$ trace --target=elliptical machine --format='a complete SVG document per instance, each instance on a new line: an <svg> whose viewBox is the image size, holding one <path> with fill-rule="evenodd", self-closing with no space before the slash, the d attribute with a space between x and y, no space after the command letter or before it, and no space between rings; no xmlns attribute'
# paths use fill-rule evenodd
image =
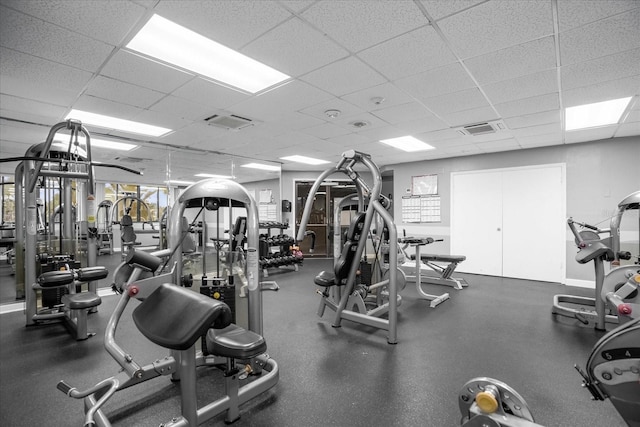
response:
<svg viewBox="0 0 640 427"><path fill-rule="evenodd" d="M570 229L574 235L579 251L576 257L576 261L581 264L593 261L595 272L595 298L570 295L554 295L552 313L576 319L586 325L593 323L596 330L605 330L605 323L623 323L640 316L640 294L638 290L640 283L640 264L620 266L620 260L628 260L632 258L632 254L620 249L620 225L623 214L629 210L640 209L640 191L628 195L619 203L617 213L611 218L611 225L609 229L600 229L596 226L577 222L570 217L567 222ZM615 268L605 274L604 267L604 261L610 262ZM576 224L582 227L580 231L576 229ZM610 234L602 239L600 234Z"/></svg>

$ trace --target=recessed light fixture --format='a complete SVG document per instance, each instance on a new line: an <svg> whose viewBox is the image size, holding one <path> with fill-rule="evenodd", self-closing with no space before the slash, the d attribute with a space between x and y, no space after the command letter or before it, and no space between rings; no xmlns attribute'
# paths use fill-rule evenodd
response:
<svg viewBox="0 0 640 427"><path fill-rule="evenodd" d="M78 120L85 124L91 125L102 128L113 129L133 133L157 137L164 135L172 131L171 129L113 117L74 109L66 116L65 120L72 119Z"/></svg>
<svg viewBox="0 0 640 427"><path fill-rule="evenodd" d="M193 175L197 177L214 178L227 179L231 179L234 177L225 175L210 174L204 173L201 173Z"/></svg>
<svg viewBox="0 0 640 427"><path fill-rule="evenodd" d="M241 167L258 169L262 170L271 171L280 171L281 168L279 166L269 165L257 163L249 163L247 164L241 165Z"/></svg>
<svg viewBox="0 0 640 427"><path fill-rule="evenodd" d="M318 165L323 164L330 163L329 161L298 155L293 155L291 156L281 157L280 159L288 161L306 164L313 165Z"/></svg>
<svg viewBox="0 0 640 427"><path fill-rule="evenodd" d="M357 120L355 121L349 123L349 124L354 127L359 129L365 127L369 125L369 122L362 120Z"/></svg>
<svg viewBox="0 0 640 427"><path fill-rule="evenodd" d="M565 111L565 130L570 131L609 125L618 123L622 115L629 104L632 97L628 97L618 99L566 108Z"/></svg>
<svg viewBox="0 0 640 427"><path fill-rule="evenodd" d="M258 92L282 82L290 78L289 76L173 22L158 15L153 15L145 25L127 45L127 48L167 63L210 78L227 85L252 93Z"/></svg>
<svg viewBox="0 0 640 427"><path fill-rule="evenodd" d="M412 136L404 136L395 138L381 140L379 141L383 143L407 152L412 152L429 150L436 148Z"/></svg>

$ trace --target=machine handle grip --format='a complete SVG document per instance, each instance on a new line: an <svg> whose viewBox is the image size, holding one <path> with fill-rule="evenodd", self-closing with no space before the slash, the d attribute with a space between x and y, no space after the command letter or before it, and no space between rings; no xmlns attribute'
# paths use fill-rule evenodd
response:
<svg viewBox="0 0 640 427"><path fill-rule="evenodd" d="M73 387L72 387L63 381L62 380L56 385L57 389L61 391L67 395L69 395L70 391L73 390Z"/></svg>

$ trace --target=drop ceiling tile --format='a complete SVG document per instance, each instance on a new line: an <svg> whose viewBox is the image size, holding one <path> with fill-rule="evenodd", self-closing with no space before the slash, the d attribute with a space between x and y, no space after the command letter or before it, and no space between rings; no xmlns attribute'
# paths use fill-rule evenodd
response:
<svg viewBox="0 0 640 427"><path fill-rule="evenodd" d="M290 115L292 111L297 111L303 108L325 101L331 97L331 95L306 83L295 80L273 90L269 91L258 96L254 96L229 107L229 110L242 116L252 117L262 121L271 120L279 121Z"/></svg>
<svg viewBox="0 0 640 427"><path fill-rule="evenodd" d="M364 130L374 129L382 127L388 127L388 123L373 115L368 113L361 113L356 115L342 117L338 117L333 123L351 132L360 132ZM359 126L359 124L364 123L366 126Z"/></svg>
<svg viewBox="0 0 640 427"><path fill-rule="evenodd" d="M564 139L566 144L585 142L612 138L617 126L605 126L596 128L573 131L569 132L565 132L565 137Z"/></svg>
<svg viewBox="0 0 640 427"><path fill-rule="evenodd" d="M561 69L562 89L566 90L596 84L640 74L640 49L634 49L624 52L599 58L593 60L562 67Z"/></svg>
<svg viewBox="0 0 640 427"><path fill-rule="evenodd" d="M45 116L39 114L35 114L31 112L25 111L8 110L0 107L0 116L3 117L10 118L14 120L47 125L48 126L44 128L42 140L45 141L48 131L47 127L55 124L63 120L57 117Z"/></svg>
<svg viewBox="0 0 640 427"><path fill-rule="evenodd" d="M213 82L200 77L196 77L189 81L171 93L173 95L191 101L214 108L225 109L232 105L247 99L251 96L250 95L225 87Z"/></svg>
<svg viewBox="0 0 640 427"><path fill-rule="evenodd" d="M165 93L171 93L177 88L195 77L190 74L161 64L144 58L129 52L122 50L116 53L108 62L101 71L102 75L146 88Z"/></svg>
<svg viewBox="0 0 640 427"><path fill-rule="evenodd" d="M145 88L127 83L114 79L102 76L98 76L90 82L85 93L88 95L106 99L112 101L143 108L147 108L151 105L160 100L165 94Z"/></svg>
<svg viewBox="0 0 640 427"><path fill-rule="evenodd" d="M348 58L335 62L301 77L301 80L307 82L336 96L340 96L359 91L368 87L380 85L386 81L383 77L361 61L353 56Z"/></svg>
<svg viewBox="0 0 640 427"><path fill-rule="evenodd" d="M519 99L558 92L557 77L555 69L545 71L487 85L482 86L489 99L494 104L498 104Z"/></svg>
<svg viewBox="0 0 640 427"><path fill-rule="evenodd" d="M636 95L640 86L640 75L628 78L616 80L599 84L587 86L569 90L563 91L562 96L564 108L585 104L626 97Z"/></svg>
<svg viewBox="0 0 640 427"><path fill-rule="evenodd" d="M438 20L442 18L453 14L474 6L483 2L483 0L450 0L446 1L438 0L420 0L425 7L428 13L433 19Z"/></svg>
<svg viewBox="0 0 640 427"><path fill-rule="evenodd" d="M11 95L0 94L0 104L3 110L13 111L33 114L42 116L43 117L58 117L64 115L67 111L66 107L59 106L33 100L11 96Z"/></svg>
<svg viewBox="0 0 640 427"><path fill-rule="evenodd" d="M12 157L23 156L29 147L35 143L41 142L43 141L36 141L30 144L26 143L1 140L0 145L3 157ZM0 170L2 174L13 175L17 166L17 163L12 162L10 163L0 163ZM42 140L44 141L46 139L46 135Z"/></svg>
<svg viewBox="0 0 640 427"><path fill-rule="evenodd" d="M287 8L296 13L300 12L308 7L313 4L316 0L281 0L280 3Z"/></svg>
<svg viewBox="0 0 640 427"><path fill-rule="evenodd" d="M369 139L373 141L378 141L382 139L386 139L398 137L407 135L405 134L403 129L397 126L390 125L368 129L364 128L356 133Z"/></svg>
<svg viewBox="0 0 640 427"><path fill-rule="evenodd" d="M407 93L401 90L392 83L384 83L380 85L366 88L362 90L342 96L341 98L367 111L374 111L378 109L385 108L396 105L404 104L413 100ZM382 101L378 104L373 99L376 98L382 98Z"/></svg>
<svg viewBox="0 0 640 427"><path fill-rule="evenodd" d="M456 127L495 120L500 118L493 108L489 107L482 107L473 109L450 113L443 114L441 117L443 121L447 123L452 127Z"/></svg>
<svg viewBox="0 0 640 427"><path fill-rule="evenodd" d="M143 17L146 11L143 7L132 2L124 1L115 1L91 0L75 1L72 8L67 8L68 0L32 0L28 1L11 1L11 7L32 16L112 45L120 44L139 19Z"/></svg>
<svg viewBox="0 0 640 427"><path fill-rule="evenodd" d="M531 114L544 111L547 111L559 108L559 101L558 92L549 94L520 99L495 105L496 108L502 118L514 117Z"/></svg>
<svg viewBox="0 0 640 427"><path fill-rule="evenodd" d="M280 117L272 122L278 124L288 127L292 131L298 131L302 129L318 125L325 123L326 120L323 120L303 114L296 112L292 112L288 113L285 113L279 116Z"/></svg>
<svg viewBox="0 0 640 427"><path fill-rule="evenodd" d="M298 18L294 18L285 22L261 36L242 49L242 53L266 64L284 73L294 77L299 76L327 64L348 56L350 53ZM309 48L313 46L313 55L309 55Z"/></svg>
<svg viewBox="0 0 640 427"><path fill-rule="evenodd" d="M399 0L394 1L380 0L373 2L366 0L352 0L339 2L318 2L301 14L303 18L351 51L356 52L429 23L413 1ZM358 17L355 19L344 19L346 18Z"/></svg>
<svg viewBox="0 0 640 427"><path fill-rule="evenodd" d="M507 138L509 139L504 139L485 142L475 143L481 151L487 153L492 152L505 151L516 150L521 148L516 139L512 138Z"/></svg>
<svg viewBox="0 0 640 427"><path fill-rule="evenodd" d="M503 119L509 129L515 129L528 127L552 123L561 123L562 115L560 110L552 110L550 111L515 117Z"/></svg>
<svg viewBox="0 0 640 427"><path fill-rule="evenodd" d="M564 66L586 61L596 58L633 49L640 47L640 9L638 8L628 12L565 32L559 33L561 66Z"/></svg>
<svg viewBox="0 0 640 427"><path fill-rule="evenodd" d="M462 90L477 87L465 70L459 63L449 65L428 71L419 74L395 81L394 83L413 97L420 99L425 99L434 97L440 95L457 92Z"/></svg>
<svg viewBox="0 0 640 427"><path fill-rule="evenodd" d="M76 68L92 72L96 71L104 62L113 50L113 46L26 15L8 8L0 7L0 43L5 47ZM43 43L43 40L54 41L56 43Z"/></svg>
<svg viewBox="0 0 640 427"><path fill-rule="evenodd" d="M456 62L456 58L437 33L430 25L415 30L360 52L358 56L390 80L395 80L445 65Z"/></svg>
<svg viewBox="0 0 640 427"><path fill-rule="evenodd" d="M161 16L228 47L237 50L267 31L292 16L290 12L283 8L273 1L260 0L248 1L227 0L205 1L175 1L161 1L155 8L155 12Z"/></svg>
<svg viewBox="0 0 640 427"><path fill-rule="evenodd" d="M132 120L137 115L144 111L140 108L111 101L105 99L87 95L83 95L73 104L73 109L111 116L128 120Z"/></svg>
<svg viewBox="0 0 640 427"><path fill-rule="evenodd" d="M398 124L397 128L402 130L402 133L408 135L413 135L419 133L430 132L444 129L449 128L449 125L444 122L440 119L434 116L426 116L418 119Z"/></svg>
<svg viewBox="0 0 640 427"><path fill-rule="evenodd" d="M377 110L372 114L390 124L397 125L397 124L409 122L423 118L433 118L433 115L422 105L416 102L408 103Z"/></svg>
<svg viewBox="0 0 640 427"><path fill-rule="evenodd" d="M312 136L322 139L327 139L333 137L350 133L349 129L330 123L327 123L320 125L309 128L304 129L303 132Z"/></svg>
<svg viewBox="0 0 640 427"><path fill-rule="evenodd" d="M464 60L465 64L478 83L482 85L489 83L506 80L549 69L556 68L556 59L554 37L545 37L535 40Z"/></svg>
<svg viewBox="0 0 640 427"><path fill-rule="evenodd" d="M489 104L484 96L477 87L470 89L438 96L433 98L423 99L424 104L432 111L436 114L441 116L454 112L489 107Z"/></svg>
<svg viewBox="0 0 640 427"><path fill-rule="evenodd" d="M437 23L458 54L463 58L469 58L553 34L553 25L551 5L547 2L523 0L517 0L506 2L502 1L492 2L487 2L460 13L444 19Z"/></svg>
<svg viewBox="0 0 640 427"><path fill-rule="evenodd" d="M635 0L590 0L585 8L585 0L562 0L557 3L558 11L558 23L560 32L564 32L570 29L594 22L638 7L638 2Z"/></svg>
<svg viewBox="0 0 640 427"><path fill-rule="evenodd" d="M91 73L5 48L0 48L0 75L2 79L2 92L34 99L39 99L40 90L50 87L45 94L52 93L58 94L63 98L56 102L49 97L40 100L60 105L68 104L80 93L91 77Z"/></svg>
<svg viewBox="0 0 640 427"><path fill-rule="evenodd" d="M204 105L189 101L190 100L169 95L152 106L150 110L159 112L167 115L172 114L182 119L189 121L196 121L203 120L213 114L212 109Z"/></svg>
<svg viewBox="0 0 640 427"><path fill-rule="evenodd" d="M130 118L132 120L156 126L160 126L174 130L179 130L194 122L188 119L179 117L179 115L158 111L146 110L143 110Z"/></svg>
<svg viewBox="0 0 640 427"><path fill-rule="evenodd" d="M539 125L516 129L511 130L512 134L517 138L524 138L532 136L554 134L562 136L562 131L560 123L549 123L547 124Z"/></svg>
<svg viewBox="0 0 640 427"><path fill-rule="evenodd" d="M349 134L341 135L334 137L328 138L326 141L339 146L345 147L349 147L359 145L369 144L372 142L371 138L365 136L360 134L354 133Z"/></svg>
<svg viewBox="0 0 640 427"><path fill-rule="evenodd" d="M364 110L350 103L340 99L333 98L314 105L307 108L303 108L299 112L319 119L323 121L328 121L332 122L337 120L338 118L347 116L347 117L359 114L364 113ZM325 112L329 110L337 110L340 112L338 117L334 119L327 116Z"/></svg>
<svg viewBox="0 0 640 427"><path fill-rule="evenodd" d="M289 131L277 136L277 138L283 146L296 146L297 144L308 143L317 144L321 144L322 140L312 135L307 134L303 132L297 131Z"/></svg>
<svg viewBox="0 0 640 427"><path fill-rule="evenodd" d="M549 146L557 145L561 145L563 142L562 136L560 132L556 133L547 134L519 137L516 139L522 148L531 148Z"/></svg>

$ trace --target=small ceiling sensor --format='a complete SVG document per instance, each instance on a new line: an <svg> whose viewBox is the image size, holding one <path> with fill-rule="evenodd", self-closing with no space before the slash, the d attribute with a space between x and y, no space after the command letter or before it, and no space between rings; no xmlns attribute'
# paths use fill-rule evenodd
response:
<svg viewBox="0 0 640 427"><path fill-rule="evenodd" d="M333 119L338 117L341 113L341 111L336 109L330 109L325 111L325 115Z"/></svg>
<svg viewBox="0 0 640 427"><path fill-rule="evenodd" d="M351 125L357 128L362 128L367 126L370 124L366 121L359 120L357 121L350 122L350 126Z"/></svg>
<svg viewBox="0 0 640 427"><path fill-rule="evenodd" d="M374 104L378 105L382 104L385 100L385 98L383 97L374 97L370 99Z"/></svg>

